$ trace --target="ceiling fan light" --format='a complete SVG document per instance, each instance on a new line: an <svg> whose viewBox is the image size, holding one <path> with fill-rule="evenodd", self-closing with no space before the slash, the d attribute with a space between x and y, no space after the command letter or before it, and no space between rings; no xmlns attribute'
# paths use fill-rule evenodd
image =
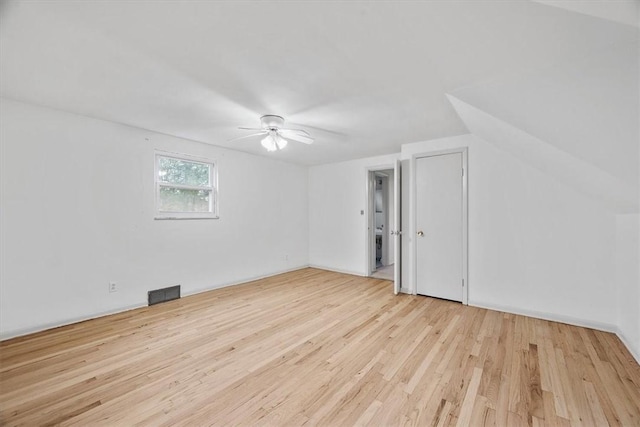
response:
<svg viewBox="0 0 640 427"><path fill-rule="evenodd" d="M261 117L262 129L240 127L239 129L258 131L260 132L229 140L232 141L267 134L261 141L261 145L269 152L286 149L289 140L310 144L315 140L305 130L299 129L293 129L283 128L284 120L281 116L271 115L265 115ZM283 135L286 135L287 139L283 138Z"/></svg>
<svg viewBox="0 0 640 427"><path fill-rule="evenodd" d="M261 140L261 144L266 150L270 152L272 151L276 151L278 148L275 141L274 140L271 135L268 135L268 136Z"/></svg>
<svg viewBox="0 0 640 427"><path fill-rule="evenodd" d="M284 149L287 146L288 142L287 140L286 140L279 135L274 138L275 139L275 143L278 149L280 150Z"/></svg>

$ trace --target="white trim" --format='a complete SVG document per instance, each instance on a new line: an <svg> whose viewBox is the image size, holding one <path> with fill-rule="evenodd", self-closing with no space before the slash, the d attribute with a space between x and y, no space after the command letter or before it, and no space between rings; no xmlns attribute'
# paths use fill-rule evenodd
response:
<svg viewBox="0 0 640 427"><path fill-rule="evenodd" d="M348 270L338 269L331 267L324 266L315 264L309 264L308 267L323 270L339 273L353 275L361 277L370 277L366 274L361 273L363 272L359 272Z"/></svg>
<svg viewBox="0 0 640 427"><path fill-rule="evenodd" d="M640 364L640 355L626 338L620 329L618 325L599 322L595 322L588 319L584 319L561 315L548 312L541 312L532 310L522 309L516 307L476 301L470 301L469 306L507 313L561 323L579 327L583 327L597 330L605 332L614 333L620 340L635 360Z"/></svg>
<svg viewBox="0 0 640 427"><path fill-rule="evenodd" d="M154 152L154 219L159 220L192 219L219 219L218 176L218 166L216 161L212 159L180 153L160 150L156 149ZM177 159L192 163L203 164L209 166L209 186L196 186L166 183L158 180L159 172L159 160L161 157ZM160 187L181 188L191 190L204 190L210 192L209 208L210 212L175 212L159 211Z"/></svg>
<svg viewBox="0 0 640 427"><path fill-rule="evenodd" d="M631 346L631 342L626 339L625 335L624 335L619 327L616 327L616 331L615 332L616 334L623 344L634 358L639 365L640 363L640 348L638 348L636 352L636 350L632 344Z"/></svg>
<svg viewBox="0 0 640 427"><path fill-rule="evenodd" d="M191 190L198 190L213 191L213 187L211 186L204 187L200 186L186 185L178 184L174 184L163 182L159 181L161 182L157 182L157 185L161 187L165 187L182 189ZM165 156L160 156L166 158L168 158ZM208 164L209 167L212 164Z"/></svg>
<svg viewBox="0 0 640 427"><path fill-rule="evenodd" d="M469 303L470 306L524 316L545 320L568 324L570 325L589 328L607 332L616 333L618 329L616 325L592 321L591 320L556 314L548 312L542 312L533 310L523 309L517 307L490 303L474 300Z"/></svg>
<svg viewBox="0 0 640 427"><path fill-rule="evenodd" d="M119 313L142 308L148 308L148 303L144 303L129 305L111 310L95 313L89 315L74 317L54 322L44 324L32 327L15 330L4 333L0 333L0 341L6 340L26 335L73 324ZM281 270L268 274L244 278L240 280L216 285L209 287L183 292L180 297L189 296L222 288L232 286L239 285L266 278L311 267L307 264L289 269Z"/></svg>
<svg viewBox="0 0 640 427"><path fill-rule="evenodd" d="M464 288L462 294L462 305L468 305L469 285L468 260L468 251L469 251L468 238L468 146L449 149L431 151L413 154L410 160L410 191L410 204L409 209L410 213L409 228L409 232L411 237L409 266L411 279L410 288L412 294L417 296L417 249L415 235L417 216L417 206L416 163L417 159L442 155L460 153L462 156L462 168L464 172L462 179L462 213L463 217L462 224L462 238L463 242L462 255L462 277L464 281Z"/></svg>
<svg viewBox="0 0 640 427"><path fill-rule="evenodd" d="M590 321L571 317L515 308L510 306L503 306L473 301L467 305L474 307L547 320L614 333L620 340L634 358L640 365L640 355L625 337L618 326L604 323ZM34 327L20 329L0 334L0 342L10 339L72 324L132 310L149 307L146 303L127 306L90 315L71 318ZM310 268L318 269L363 277L368 277L357 272L336 269L317 265L309 264L268 274L226 283L183 293L182 297L188 296L226 287L239 285L289 272ZM410 288L401 288L399 293L412 294Z"/></svg>
<svg viewBox="0 0 640 427"><path fill-rule="evenodd" d="M402 279L402 208L402 168L400 159L396 159L394 166L394 176L393 189L394 195L392 205L393 205L394 221L390 228L393 232L394 264L394 273L393 277L394 287L394 294L397 295L400 291Z"/></svg>
<svg viewBox="0 0 640 427"><path fill-rule="evenodd" d="M147 304L135 304L110 310L94 313L90 315L74 317L54 322L46 323L41 325L13 330L8 332L0 333L0 341L6 340L43 331L57 328L77 323L102 317L136 309L147 307Z"/></svg>
<svg viewBox="0 0 640 427"><path fill-rule="evenodd" d="M468 148L464 148L462 151L462 156L463 176L462 182L463 188L462 205L463 218L462 222L463 242L463 257L462 261L463 265L463 281L464 279L463 299L462 303L468 306L469 286L468 259L469 250L468 237L468 224L469 220L468 205L468 178L469 174L468 159Z"/></svg>
<svg viewBox="0 0 640 427"><path fill-rule="evenodd" d="M181 295L183 297L197 294L227 287L245 284L251 282L271 277L282 274L300 270L311 267L308 265L303 265L301 266L295 267L261 275L253 276L241 279L237 281L225 282L215 285L196 289L185 292Z"/></svg>

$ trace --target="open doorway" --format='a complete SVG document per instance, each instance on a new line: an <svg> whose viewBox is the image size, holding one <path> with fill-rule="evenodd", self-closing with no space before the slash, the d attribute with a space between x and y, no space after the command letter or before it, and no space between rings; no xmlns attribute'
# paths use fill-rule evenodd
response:
<svg viewBox="0 0 640 427"><path fill-rule="evenodd" d="M394 182L395 178L393 169L369 171L370 190L369 195L369 209L371 213L369 217L369 254L370 276L394 281L395 253L393 233L394 221Z"/></svg>

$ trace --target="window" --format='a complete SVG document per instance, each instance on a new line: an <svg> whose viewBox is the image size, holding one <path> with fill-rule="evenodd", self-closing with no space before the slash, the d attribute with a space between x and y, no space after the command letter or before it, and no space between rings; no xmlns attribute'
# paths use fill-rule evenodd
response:
<svg viewBox="0 0 640 427"><path fill-rule="evenodd" d="M170 153L156 152L155 165L156 211L156 219L187 219L218 218L217 195L217 172L214 161L189 156Z"/></svg>

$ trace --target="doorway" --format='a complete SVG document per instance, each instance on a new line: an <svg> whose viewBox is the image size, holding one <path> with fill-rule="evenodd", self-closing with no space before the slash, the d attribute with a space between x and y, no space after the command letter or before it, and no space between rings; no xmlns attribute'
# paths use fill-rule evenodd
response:
<svg viewBox="0 0 640 427"><path fill-rule="evenodd" d="M418 156L414 159L415 172L414 176L416 201L414 246L415 272L415 290L418 294L467 303L467 238L466 149Z"/></svg>
<svg viewBox="0 0 640 427"><path fill-rule="evenodd" d="M393 228L395 217L394 206L395 174L393 169L385 169L381 170L369 171L370 190L369 205L370 216L369 233L369 258L369 276L389 280L394 280L394 276L396 261Z"/></svg>

